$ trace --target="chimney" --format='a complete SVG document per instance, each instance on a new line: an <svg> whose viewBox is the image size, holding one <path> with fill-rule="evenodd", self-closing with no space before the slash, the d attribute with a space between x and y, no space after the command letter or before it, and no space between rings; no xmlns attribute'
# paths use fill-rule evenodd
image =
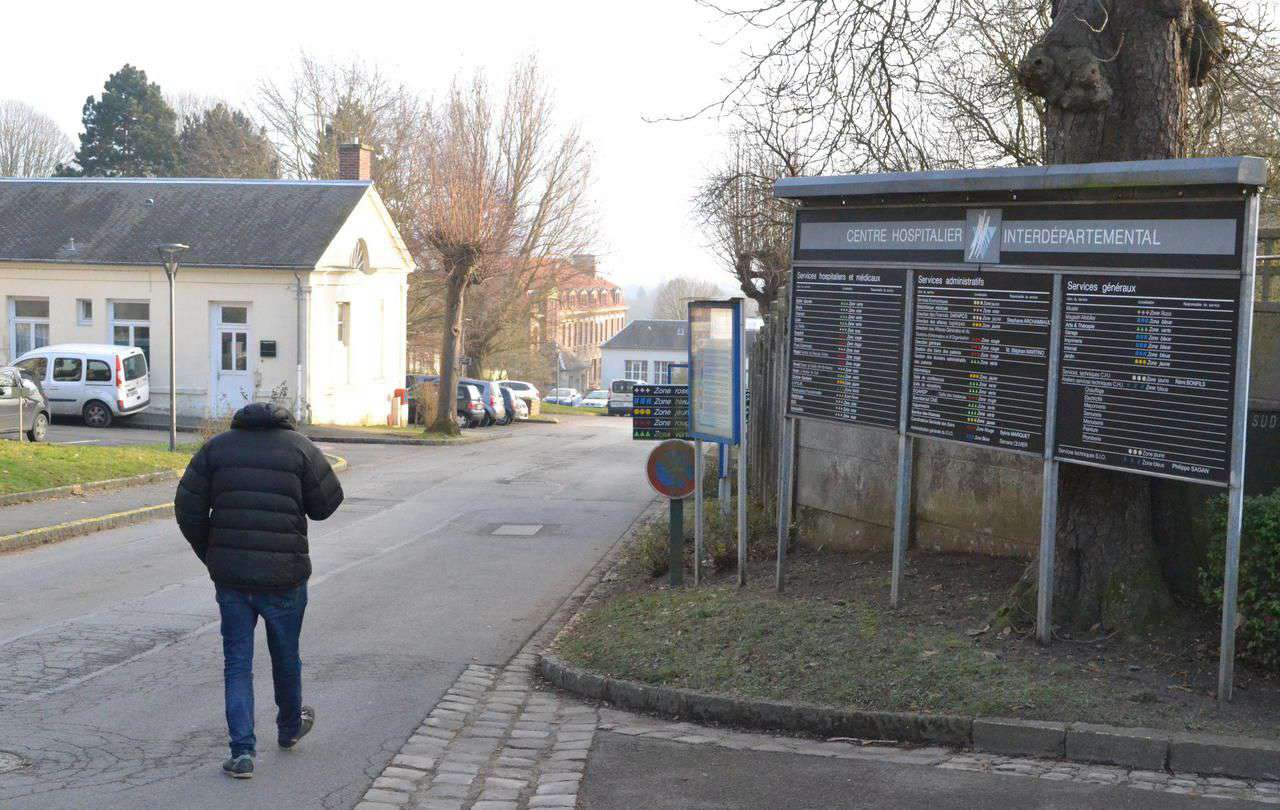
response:
<svg viewBox="0 0 1280 810"><path fill-rule="evenodd" d="M351 143L338 145L339 171L339 180L371 181L372 148L360 143L358 139Z"/></svg>
<svg viewBox="0 0 1280 810"><path fill-rule="evenodd" d="M594 255L588 254L576 254L571 257L572 264L577 272L584 275L592 277L596 276L596 259Z"/></svg>

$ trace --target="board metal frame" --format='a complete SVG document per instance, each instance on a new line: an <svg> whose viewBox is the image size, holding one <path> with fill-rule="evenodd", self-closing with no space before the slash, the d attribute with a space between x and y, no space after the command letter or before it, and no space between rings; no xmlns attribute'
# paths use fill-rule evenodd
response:
<svg viewBox="0 0 1280 810"><path fill-rule="evenodd" d="M1063 462L1210 486L1224 486L1221 482L1066 458L1056 456L1057 398L1063 348L1064 310L1063 278L1075 274L1229 279L1238 280L1239 298L1236 309L1236 339L1229 463L1227 544L1224 577L1218 692L1220 702L1230 701L1232 693L1240 534L1243 509L1244 450L1248 418L1248 393L1260 182L1242 181L1205 187L1178 188L1176 182L1159 191L1125 189L1123 183L1083 192L1080 199L1052 200L1052 190L1028 193L1021 201L1017 193L988 190L984 193L947 193L956 199L933 200L936 193L886 196L865 205L818 194L789 194L780 180L774 196L802 199L796 213L829 210L845 213L880 208L901 208L905 202L961 209L1026 205L1103 205L1109 202L1180 203L1214 201L1242 203L1236 234L1238 268L1136 267L1107 264L1008 264L841 258L800 258L800 227L795 228L792 253L793 269L799 267L906 271L902 357L902 396L899 403L898 448L898 483L895 494L895 521L891 601L899 604L901 575L909 533L914 435L907 432L914 321L914 276L917 271L944 271L1045 273L1054 276L1051 306L1048 383L1045 402L1045 446L1042 454L981 444L996 451L1043 456L1042 510L1038 573L1036 637L1045 645L1052 640L1053 567L1058 503L1058 466ZM792 378L788 361L785 416L788 423L810 418L853 427L850 421L791 412ZM788 314L791 330L789 343L794 344L796 295L792 294ZM930 440L975 445L966 441L925 435ZM1238 175L1256 174L1256 166L1244 165ZM1170 161L1157 163L1209 163L1215 161ZM809 196L816 197L819 205L807 205ZM887 430L892 428L864 424L858 426ZM823 178L804 178L821 184Z"/></svg>
<svg viewBox="0 0 1280 810"><path fill-rule="evenodd" d="M739 359L742 355L743 311L741 297L727 300L708 300L690 301L688 305L688 358L689 398L689 438L737 446L741 440L743 372ZM696 405L693 382L697 373L697 366L701 358L701 353L694 350L694 309L729 309L732 315L732 356L730 360L732 371L732 432L728 435L722 435L696 429L695 423Z"/></svg>

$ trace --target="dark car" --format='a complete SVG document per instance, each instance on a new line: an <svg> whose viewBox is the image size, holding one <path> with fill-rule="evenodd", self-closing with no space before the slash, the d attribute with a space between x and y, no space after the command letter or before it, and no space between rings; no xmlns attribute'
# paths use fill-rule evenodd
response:
<svg viewBox="0 0 1280 810"><path fill-rule="evenodd" d="M463 378L461 382L475 386L479 389L486 409L486 424L505 424L509 422L500 384L495 381L489 381L467 378Z"/></svg>
<svg viewBox="0 0 1280 810"><path fill-rule="evenodd" d="M46 440L50 417L49 405L38 385L28 376L15 367L0 367L0 437L21 438L24 434L29 441L37 442Z"/></svg>

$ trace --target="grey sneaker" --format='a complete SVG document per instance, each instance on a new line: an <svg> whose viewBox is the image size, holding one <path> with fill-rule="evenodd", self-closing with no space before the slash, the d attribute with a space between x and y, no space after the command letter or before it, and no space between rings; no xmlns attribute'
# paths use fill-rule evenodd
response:
<svg viewBox="0 0 1280 810"><path fill-rule="evenodd" d="M280 739L278 742L281 749L288 750L292 750L296 745L298 741L312 730L315 720L315 713L313 708L308 706L301 707L301 721L299 729L296 735L289 739Z"/></svg>
<svg viewBox="0 0 1280 810"><path fill-rule="evenodd" d="M250 754L243 754L238 756L227 759L222 766L222 771L230 777L238 779L249 779L253 777L254 771L254 757Z"/></svg>

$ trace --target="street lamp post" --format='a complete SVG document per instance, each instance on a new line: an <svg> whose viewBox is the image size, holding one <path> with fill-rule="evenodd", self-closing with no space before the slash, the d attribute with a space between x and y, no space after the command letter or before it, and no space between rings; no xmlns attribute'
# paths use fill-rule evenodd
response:
<svg viewBox="0 0 1280 810"><path fill-rule="evenodd" d="M188 245L177 243L164 243L156 246L168 280L169 292L169 399L170 416L169 447L171 452L176 451L177 443L176 402L176 352L175 283L180 257L189 249Z"/></svg>

